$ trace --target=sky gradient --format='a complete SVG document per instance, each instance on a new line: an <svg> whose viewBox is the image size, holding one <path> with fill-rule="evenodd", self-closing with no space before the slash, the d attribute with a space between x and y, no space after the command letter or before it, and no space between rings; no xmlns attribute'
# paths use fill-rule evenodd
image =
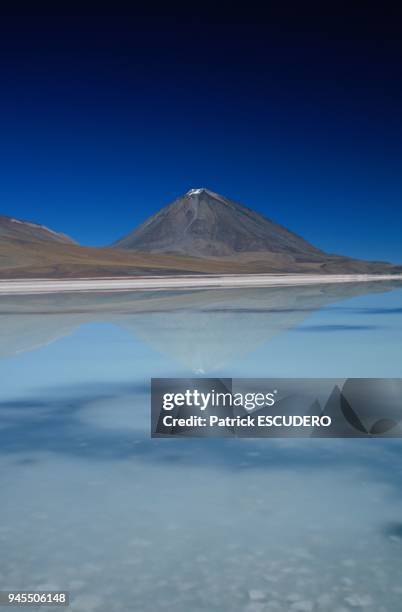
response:
<svg viewBox="0 0 402 612"><path fill-rule="evenodd" d="M295 231L324 250L362 258L402 262L402 90L401 77L402 47L399 15L349 11L344 8L339 13L311 14L273 10L266 17L231 12L194 14L181 10L175 14L116 16L2 16L0 24L0 106L2 126L0 144L0 213L42 223L72 236L82 244L101 245L112 243L166 204L192 187L206 187L247 205Z"/></svg>

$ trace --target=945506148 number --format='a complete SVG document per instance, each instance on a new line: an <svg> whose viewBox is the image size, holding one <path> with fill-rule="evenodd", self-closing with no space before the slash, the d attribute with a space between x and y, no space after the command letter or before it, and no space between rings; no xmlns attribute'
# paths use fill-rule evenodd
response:
<svg viewBox="0 0 402 612"><path fill-rule="evenodd" d="M31 605L35 606L42 605L40 606L48 605L69 606L69 596L67 592L63 591L0 591L0 605L18 606Z"/></svg>

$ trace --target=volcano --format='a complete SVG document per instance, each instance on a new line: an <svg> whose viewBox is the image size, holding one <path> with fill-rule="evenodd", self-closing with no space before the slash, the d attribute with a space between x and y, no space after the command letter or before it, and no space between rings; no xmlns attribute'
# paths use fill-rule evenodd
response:
<svg viewBox="0 0 402 612"><path fill-rule="evenodd" d="M200 257L218 257L231 256L244 253L261 253L268 252L290 254L301 258L318 256L323 253L298 235L246 207L207 189L201 188L191 190L152 216L132 232L112 245L117 248L164 253L172 253Z"/></svg>
<svg viewBox="0 0 402 612"><path fill-rule="evenodd" d="M313 245L295 233L249 208L205 188L198 188L190 190L149 218L133 231L113 244L113 248L145 253L166 254L234 262L249 266L249 271L281 273L296 272L339 273L369 273L400 272L400 267L397 269L387 262L372 262L326 253Z"/></svg>

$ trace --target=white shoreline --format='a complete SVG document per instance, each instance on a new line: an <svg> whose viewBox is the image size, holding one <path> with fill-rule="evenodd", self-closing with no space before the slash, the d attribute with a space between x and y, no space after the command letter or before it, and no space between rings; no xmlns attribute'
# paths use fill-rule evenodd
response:
<svg viewBox="0 0 402 612"><path fill-rule="evenodd" d="M44 279L0 279L0 295L15 295L74 292L119 292L140 290L144 291L200 289L207 288L245 288L287 286L301 286L305 285L366 282L393 280L402 280L402 274L394 275L370 275L360 274L338 275L290 274L235 274L231 275L196 275L110 278Z"/></svg>

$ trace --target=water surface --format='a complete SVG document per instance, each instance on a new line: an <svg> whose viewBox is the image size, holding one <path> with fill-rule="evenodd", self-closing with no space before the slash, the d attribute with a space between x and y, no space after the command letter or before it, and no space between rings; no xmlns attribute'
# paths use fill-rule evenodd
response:
<svg viewBox="0 0 402 612"><path fill-rule="evenodd" d="M401 609L402 515L402 448L399 440L149 440L149 380L151 376L306 377L402 377L402 291L400 283L365 285L148 293L59 295L1 298L0 307L0 443L0 576L3 589L65 589L71 592L71 609L80 612L124 610L198 612L350 610L397 611Z"/></svg>

